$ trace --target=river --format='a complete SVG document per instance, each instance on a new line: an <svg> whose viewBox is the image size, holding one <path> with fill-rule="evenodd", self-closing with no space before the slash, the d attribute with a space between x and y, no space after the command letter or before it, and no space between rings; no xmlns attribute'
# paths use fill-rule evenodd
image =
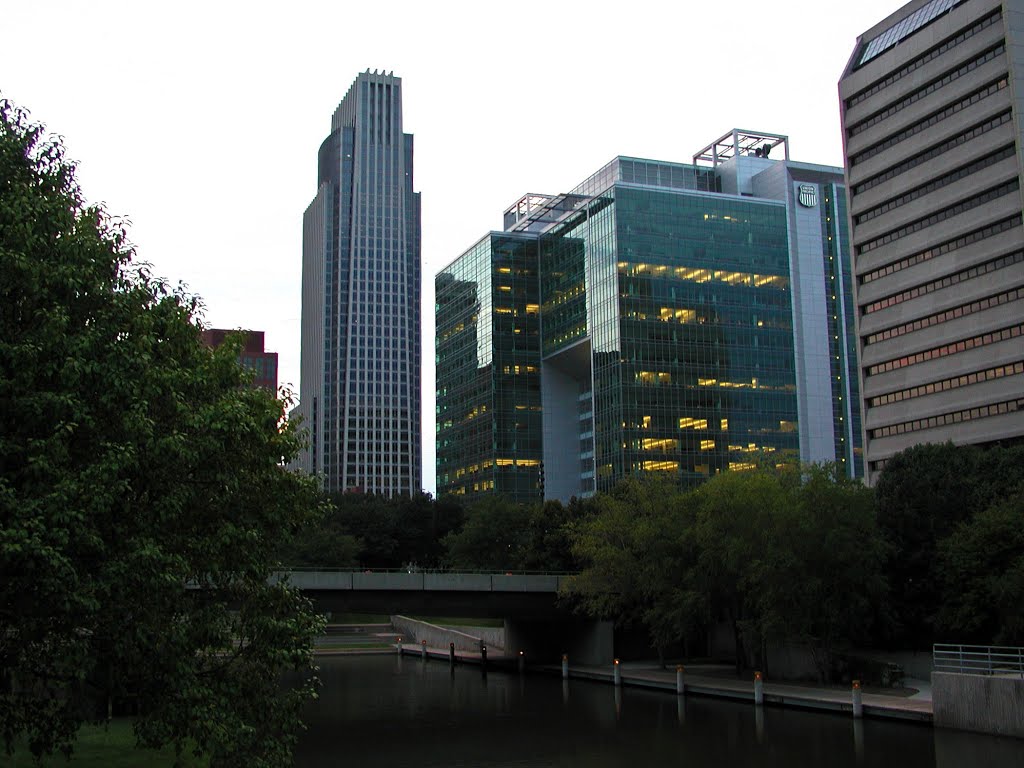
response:
<svg viewBox="0 0 1024 768"><path fill-rule="evenodd" d="M854 721L848 717L690 696L682 699L670 693L573 680L534 674L522 676L460 665L451 670L446 662L394 656L320 656L320 699L311 704L306 717L309 728L300 738L295 763L299 768L343 765L358 768L542 768L684 766L688 768L896 766L900 768L959 768L976 765L991 768L1018 768L1024 764L1024 741L961 733L887 720Z"/></svg>

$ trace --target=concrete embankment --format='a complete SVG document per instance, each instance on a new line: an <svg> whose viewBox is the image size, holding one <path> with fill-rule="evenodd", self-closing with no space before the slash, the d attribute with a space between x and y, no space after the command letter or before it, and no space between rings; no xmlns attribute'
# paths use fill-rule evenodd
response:
<svg viewBox="0 0 1024 768"><path fill-rule="evenodd" d="M403 616L391 616L391 623L397 634L403 637L404 642L414 641L421 644L425 640L428 647L446 649L453 643L456 650L479 651L482 644L492 651L497 652L504 648L504 628L468 627L459 629L437 625Z"/></svg>
<svg viewBox="0 0 1024 768"><path fill-rule="evenodd" d="M1024 738L1024 680L1019 673L999 675L981 675L960 673L934 672L933 676L935 707L935 724L939 726L991 734Z"/></svg>
<svg viewBox="0 0 1024 768"><path fill-rule="evenodd" d="M847 690L764 681L762 688L764 705L769 705L821 710L853 715L853 693ZM861 693L863 716L892 718L924 723L932 723L932 705L930 699L874 693ZM753 677L750 681L696 674L691 670L684 674L685 694L733 699L753 703L755 686ZM620 674L623 685L657 689L675 692L677 685L676 671L653 667L637 667L623 664ZM569 670L570 679L582 679L613 683L615 672L611 669L572 666ZM545 671L561 674L561 668L546 665Z"/></svg>

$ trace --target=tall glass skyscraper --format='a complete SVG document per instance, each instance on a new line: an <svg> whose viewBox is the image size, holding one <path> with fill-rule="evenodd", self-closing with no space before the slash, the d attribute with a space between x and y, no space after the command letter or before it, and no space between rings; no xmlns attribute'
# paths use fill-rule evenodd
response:
<svg viewBox="0 0 1024 768"><path fill-rule="evenodd" d="M786 136L736 130L711 143L688 164L618 157L565 195L526 195L505 212L505 233L491 233L437 275L437 493L499 493L521 501L582 496L608 489L626 475L652 474L689 486L722 471L749 469L762 462L836 461L852 476L863 474L844 190L842 169L790 161Z"/></svg>
<svg viewBox="0 0 1024 768"><path fill-rule="evenodd" d="M304 214L300 402L294 413L302 416L310 443L299 464L304 470L322 476L327 491L359 490L387 495L410 494L421 491L420 328L420 195L413 191L413 137L402 130L401 79L388 73L360 73L333 115L330 134L319 149L318 193Z"/></svg>

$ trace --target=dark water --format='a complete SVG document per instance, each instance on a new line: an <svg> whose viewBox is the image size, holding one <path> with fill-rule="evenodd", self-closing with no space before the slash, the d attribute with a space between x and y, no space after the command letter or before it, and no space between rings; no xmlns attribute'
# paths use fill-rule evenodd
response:
<svg viewBox="0 0 1024 768"><path fill-rule="evenodd" d="M856 766L1021 768L1024 764L1024 741L937 730L926 726L879 720L856 722L848 717L695 697L680 699L670 693L578 681L563 682L557 677L489 672L485 677L477 667L457 666L453 673L445 662L387 656L321 657L321 695L306 715L309 727L296 752L296 766L410 767L539 768L682 766L689 768Z"/></svg>

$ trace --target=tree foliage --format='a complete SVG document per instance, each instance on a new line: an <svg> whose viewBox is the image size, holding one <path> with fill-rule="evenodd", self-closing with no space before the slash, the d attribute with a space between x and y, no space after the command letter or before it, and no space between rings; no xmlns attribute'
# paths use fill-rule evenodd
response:
<svg viewBox="0 0 1024 768"><path fill-rule="evenodd" d="M590 500L592 515L571 527L573 553L584 566L581 572L567 581L564 594L578 602L587 613L598 618L615 621L619 626L628 626L643 621L654 607L657 589L650 579L667 564L658 555L662 553L661 543L677 511L678 493L670 486L626 478L607 493L599 494Z"/></svg>
<svg viewBox="0 0 1024 768"><path fill-rule="evenodd" d="M70 752L78 725L106 718L111 704L131 700L139 710L136 735L147 746L191 744L219 765L286 765L311 683L282 687L282 672L311 668L311 639L321 624L304 599L285 585L268 583L275 543L318 513L316 485L283 468L299 447L296 432L282 422L283 404L265 391L250 388L235 345L211 351L199 341L198 300L151 277L145 266L135 264L123 224L85 202L60 143L8 102L0 102L0 426L0 728L8 751L17 737L26 738L33 753Z"/></svg>
<svg viewBox="0 0 1024 768"><path fill-rule="evenodd" d="M627 624L642 621L659 650L707 632L714 623L726 622L733 630L737 667L752 661L766 665L765 650L770 642L793 641L809 645L815 653L823 678L827 673L835 647L867 635L884 602L883 543L875 523L872 493L858 482L847 480L835 466L807 467L803 474L765 470L724 473L689 493L632 478L592 500L596 515L574 528L574 551L585 565L580 574L569 581L566 591L589 614Z"/></svg>
<svg viewBox="0 0 1024 768"><path fill-rule="evenodd" d="M940 639L956 642L971 642L981 644L1024 645L1024 485L1013 494L976 515L939 543L939 561L945 595L937 619L937 628Z"/></svg>
<svg viewBox="0 0 1024 768"><path fill-rule="evenodd" d="M515 503L501 496L487 495L476 500L468 506L458 527L451 530L441 542L444 552L442 562L445 567L457 569L516 571L566 571L577 566L570 547L569 530L572 524L590 513L587 504L575 498L565 505L557 501L532 504ZM455 504L452 499L443 499L437 504Z"/></svg>
<svg viewBox="0 0 1024 768"><path fill-rule="evenodd" d="M884 569L887 548L877 525L873 492L858 482L847 477L839 465L827 464L805 467L801 483L790 490L789 502L780 509L774 523L772 554L760 593L766 636L804 643L811 651L821 680L827 679L833 666L833 654L838 647L870 643L887 621L887 586Z"/></svg>
<svg viewBox="0 0 1024 768"><path fill-rule="evenodd" d="M1009 497L1024 478L1024 447L983 449L973 446L957 446L947 443L918 445L893 456L887 463L876 485L879 525L890 545L887 570L896 630L889 642L895 645L923 649L936 640L935 621L946 598L943 588L945 581L939 560L940 543L976 514Z"/></svg>
<svg viewBox="0 0 1024 768"><path fill-rule="evenodd" d="M464 514L460 505L448 499L436 501L425 493L391 498L370 494L348 492L327 494L328 510L323 518L299 531L281 544L280 557L285 566L386 569L411 566L433 568L440 566L445 553L443 538L462 524Z"/></svg>

